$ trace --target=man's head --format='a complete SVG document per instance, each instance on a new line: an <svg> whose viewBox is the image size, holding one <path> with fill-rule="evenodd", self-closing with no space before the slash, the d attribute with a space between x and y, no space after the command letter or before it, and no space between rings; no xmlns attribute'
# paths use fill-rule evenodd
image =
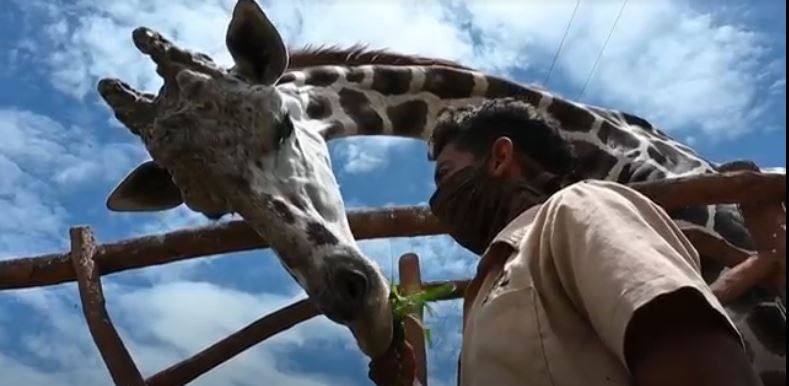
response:
<svg viewBox="0 0 789 386"><path fill-rule="evenodd" d="M576 180L575 163L576 158L571 144L560 136L558 121L525 102L513 97L484 101L481 105L467 106L444 112L439 118L431 140L430 157L437 162L435 177L437 192L431 199L431 208L460 244L480 255L495 235L518 214L543 200L562 187Z"/></svg>
<svg viewBox="0 0 789 386"><path fill-rule="evenodd" d="M575 178L575 156L573 148L559 133L559 123L546 113L539 112L533 105L516 98L500 98L486 101L479 105L472 105L446 111L440 115L431 139L431 159L436 161L435 183L440 186L441 179L466 166L474 165L482 167L492 176L504 178L532 178L544 172L554 175L560 185L551 187L557 188Z"/></svg>

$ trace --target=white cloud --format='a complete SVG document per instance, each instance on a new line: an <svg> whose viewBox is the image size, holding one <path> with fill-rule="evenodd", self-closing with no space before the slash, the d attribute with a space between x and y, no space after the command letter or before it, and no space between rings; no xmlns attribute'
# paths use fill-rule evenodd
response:
<svg viewBox="0 0 789 386"><path fill-rule="evenodd" d="M0 220L0 256L49 251L63 246L62 241L66 236L66 221L69 215L61 203L62 195L91 183L112 181L121 177L124 170L131 166L131 160L142 155L134 146L120 143L105 143L100 145L92 134L80 127L66 127L47 117L29 111L0 107L0 165L0 212L5 213Z"/></svg>
<svg viewBox="0 0 789 386"><path fill-rule="evenodd" d="M105 294L112 317L121 336L144 376L148 376L202 349L264 315L302 298L302 294L282 296L237 291L208 283L180 281L151 287L138 288L118 286L109 281L105 285ZM107 384L109 376L88 331L80 310L73 306L78 300L74 288L18 290L15 294L17 299L32 309L45 327L34 331L16 328L24 343L22 360L0 355L0 368L5 380L18 380L32 386L57 384L90 386ZM318 317L274 337L251 349L196 380L194 385L251 385L260 383L302 386L331 385L337 382L321 374L306 372L296 373L280 368L282 358L279 354L323 342L348 347L352 344L350 333L322 317ZM42 370L35 364L46 361L52 370ZM11 321L0 320L3 329L11 327Z"/></svg>
<svg viewBox="0 0 789 386"><path fill-rule="evenodd" d="M39 54L47 53L43 59L49 67L47 72L56 88L64 93L82 99L87 93L94 93L96 80L101 77L121 76L132 85L146 90L156 90L160 84L153 64L135 49L131 41L132 28L143 25L156 29L188 47L196 47L209 54L221 63L230 64L230 57L224 48L224 34L213 31L224 31L227 13L231 9L232 1L209 1L196 3L184 1L158 2L150 0L106 1L79 0L75 1L33 1L19 2L19 7L24 11L46 19L48 23L42 26L39 38L34 49Z"/></svg>
<svg viewBox="0 0 789 386"><path fill-rule="evenodd" d="M29 111L12 108L0 108L0 134L4 140L0 144L0 153L22 165L26 171L42 178L49 178L61 188L66 188L70 185L77 185L89 181L116 181L140 159L144 157L144 150L136 144L112 142L99 143L95 135L83 128L75 126L67 127L49 117Z"/></svg>
<svg viewBox="0 0 789 386"><path fill-rule="evenodd" d="M391 137L350 137L331 144L336 150L337 159L334 160L335 168L350 174L362 174L371 172L378 170L387 166L396 153L394 151L407 140Z"/></svg>
<svg viewBox="0 0 789 386"><path fill-rule="evenodd" d="M362 251L379 265L391 279L393 270L394 276L397 280L397 272L398 262L401 256L407 253L416 253L419 257L423 281L428 281L471 278L478 257L457 244L449 235L436 235L405 238L396 238L360 240L359 244Z"/></svg>
<svg viewBox="0 0 789 386"><path fill-rule="evenodd" d="M766 168L762 168L762 172L764 173L781 174L786 174L786 168L784 167L770 167Z"/></svg>
<svg viewBox="0 0 789 386"><path fill-rule="evenodd" d="M373 140L365 148L355 143L347 143L341 151L340 156L345 159L342 169L344 172L352 174L366 173L382 167L387 163L387 153L388 147L384 141L377 141ZM378 151L373 150L372 147L376 147ZM379 151L383 149L383 154Z"/></svg>
<svg viewBox="0 0 789 386"><path fill-rule="evenodd" d="M605 105L639 113L670 131L714 135L718 139L731 139L754 129L753 121L762 117L762 93L779 86L786 75L783 66L768 66L769 39L742 26L722 24L713 15L678 0L657 2L629 2L586 93ZM409 1L344 2L269 2L263 6L290 45L367 43L374 47L385 47L404 52L454 59L498 73L532 67L547 68L565 29L574 3L479 1L468 0L429 4ZM82 0L60 4L62 9L51 11L52 18L46 30L54 46L49 57L53 82L60 89L79 97L92 90L98 77L118 76L143 89L154 90L160 83L149 60L137 52L130 40L130 31L139 24L155 28L182 46L212 54L220 63L230 64L223 40L233 0L194 2L183 1L125 0L100 1ZM581 3L551 82L561 77L569 90L578 90L585 81L618 11L620 2ZM349 152L356 153L347 169L362 172L383 164L382 159L351 145Z"/></svg>
<svg viewBox="0 0 789 386"><path fill-rule="evenodd" d="M777 80L770 86L770 92L775 94L780 93L784 93L785 95L786 89L786 78L784 75L784 77Z"/></svg>
<svg viewBox="0 0 789 386"><path fill-rule="evenodd" d="M760 92L776 78L785 76L785 71L775 74L764 74L762 65L766 64L766 51L769 47L763 36L736 26L718 24L714 16L694 9L680 1L628 3L586 93L585 101L594 96L609 107L636 112L672 132L682 130L707 134L716 133L719 138L730 139L754 129L751 122L763 112L757 107L761 99ZM533 12L516 12L511 4L492 6L476 1L471 7L475 23L481 31L496 30L506 31L506 39L499 39L508 50L527 51L532 58L547 58L552 55L560 39L574 3L570 2L538 6L533 4L525 5ZM556 70L569 82L573 91L568 97L575 98L586 80L621 5L618 1L599 3L582 3L571 28ZM770 81L760 80L765 75Z"/></svg>

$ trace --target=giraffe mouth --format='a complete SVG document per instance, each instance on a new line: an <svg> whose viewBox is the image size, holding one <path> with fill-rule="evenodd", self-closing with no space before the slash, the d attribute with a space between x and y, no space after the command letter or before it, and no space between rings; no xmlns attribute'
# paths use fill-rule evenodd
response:
<svg viewBox="0 0 789 386"><path fill-rule="evenodd" d="M334 275L333 282L334 283L333 289L334 293L330 298L331 306L326 309L324 313L329 319L342 324L346 324L351 323L358 319L359 308L363 308L370 293L370 281L364 273L357 269L343 269L337 271Z"/></svg>
<svg viewBox="0 0 789 386"><path fill-rule="evenodd" d="M327 285L315 298L320 309L328 319L348 327L356 339L360 349L370 357L376 357L387 350L391 342L393 323L388 283L372 264L360 256L334 256L326 259L334 266L327 272L326 281Z"/></svg>

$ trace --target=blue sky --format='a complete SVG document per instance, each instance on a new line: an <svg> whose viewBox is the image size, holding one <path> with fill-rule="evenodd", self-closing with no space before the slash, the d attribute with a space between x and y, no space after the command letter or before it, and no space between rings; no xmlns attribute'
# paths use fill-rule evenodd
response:
<svg viewBox="0 0 789 386"><path fill-rule="evenodd" d="M147 157L140 143L112 118L94 90L98 77L121 77L140 89L155 90L159 83L151 64L135 50L129 38L131 29L141 24L157 29L182 46L207 52L223 64L231 63L222 43L233 0L67 0L10 0L0 18L0 132L0 259L66 250L69 225L90 224L102 242L207 223L183 208L156 214L116 214L104 209L105 197L129 169ZM715 161L750 158L764 167L786 167L786 3L766 0L746 3L732 1L630 0L581 102L622 109L645 117ZM350 1L298 2L269 0L263 5L289 45L366 43L403 52L448 58L524 82L543 82L576 1L444 1L438 2ZM304 295L267 250L207 258L113 275L103 279L110 312L142 371L148 375L193 353L259 317ZM45 288L0 292L0 385L105 385L109 379L83 320L74 283ZM368 385L365 359L354 347L349 332L319 317L268 341L196 381L196 385L250 385L259 383L289 385ZM432 191L432 170L422 142L391 138L353 138L330 144L333 163L347 205L352 208L425 203ZM622 4L617 0L595 1L582 1L547 87L566 96L576 98ZM362 248L389 273L397 256L414 250L421 256L425 280L470 277L475 259L446 236L361 241ZM429 354L431 385L453 385L459 341L459 301L436 305L436 317L428 319L436 341Z"/></svg>

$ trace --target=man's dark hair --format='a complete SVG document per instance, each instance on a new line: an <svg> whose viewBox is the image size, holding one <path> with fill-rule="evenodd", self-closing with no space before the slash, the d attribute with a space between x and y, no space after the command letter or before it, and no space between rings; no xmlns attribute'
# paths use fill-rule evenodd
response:
<svg viewBox="0 0 789 386"><path fill-rule="evenodd" d="M431 158L436 158L449 143L453 143L460 150L470 151L476 157L486 156L491 146L496 139L503 136L510 138L518 152L537 162L541 168L557 176L566 183L577 179L576 162L577 158L572 144L561 137L557 120L545 113L540 112L532 105L522 100L510 97L488 100L477 106L470 105L444 111L438 118L431 140Z"/></svg>

